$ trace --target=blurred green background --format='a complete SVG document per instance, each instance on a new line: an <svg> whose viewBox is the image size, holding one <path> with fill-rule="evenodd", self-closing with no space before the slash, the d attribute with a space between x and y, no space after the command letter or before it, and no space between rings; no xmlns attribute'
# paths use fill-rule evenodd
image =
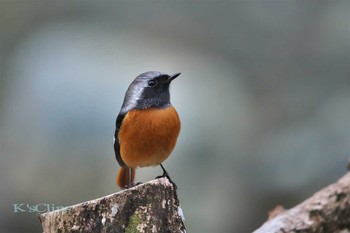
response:
<svg viewBox="0 0 350 233"><path fill-rule="evenodd" d="M289 208L305 199L322 187L334 181L345 173L350 150L350 1L298 1L22 1L0 1L0 161L0 232L42 232L36 213L14 211L14 204L68 206L119 191L114 182L118 166L114 158L113 141L115 119L120 109L128 85L140 73L151 70L157 70L167 73L183 72L171 87L172 101L182 120L182 129L176 148L171 156L164 164L179 188L179 196L184 213L188 232L250 232L257 228L266 220L268 211L279 203ZM137 181L145 182L161 174L161 168L138 169Z"/></svg>

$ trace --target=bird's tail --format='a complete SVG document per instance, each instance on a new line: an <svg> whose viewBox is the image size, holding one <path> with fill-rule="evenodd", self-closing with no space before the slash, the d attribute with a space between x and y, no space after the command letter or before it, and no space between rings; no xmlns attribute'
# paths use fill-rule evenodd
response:
<svg viewBox="0 0 350 233"><path fill-rule="evenodd" d="M136 169L135 168L125 167L121 167L118 172L116 180L117 185L122 189L124 189L130 187L134 182Z"/></svg>

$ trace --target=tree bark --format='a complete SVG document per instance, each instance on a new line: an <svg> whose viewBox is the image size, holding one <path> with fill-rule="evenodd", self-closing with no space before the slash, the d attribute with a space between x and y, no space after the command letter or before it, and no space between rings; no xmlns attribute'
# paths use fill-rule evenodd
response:
<svg viewBox="0 0 350 233"><path fill-rule="evenodd" d="M316 193L311 197L300 204L288 210L285 210L279 206L270 212L270 217L268 221L263 224L260 228L254 231L254 233L285 233L289 232L308 233L350 233L350 174L349 172L335 183L330 185Z"/></svg>
<svg viewBox="0 0 350 233"><path fill-rule="evenodd" d="M176 190L167 178L161 178L107 196L75 205L63 209L42 214L39 217L43 227L44 233L63 232L101 232L105 233L120 232L130 233L145 232L186 232L184 224L184 219L177 195Z"/></svg>

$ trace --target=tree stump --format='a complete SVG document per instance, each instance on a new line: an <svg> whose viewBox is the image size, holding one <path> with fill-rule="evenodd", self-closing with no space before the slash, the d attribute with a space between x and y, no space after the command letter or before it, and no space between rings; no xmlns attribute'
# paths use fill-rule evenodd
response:
<svg viewBox="0 0 350 233"><path fill-rule="evenodd" d="M39 216L43 229L44 233L63 232L101 232L105 233L122 232L128 233L147 232L186 232L184 224L184 218L181 207L180 208L176 190L167 178L161 178L100 198L75 205L62 209L42 214Z"/></svg>

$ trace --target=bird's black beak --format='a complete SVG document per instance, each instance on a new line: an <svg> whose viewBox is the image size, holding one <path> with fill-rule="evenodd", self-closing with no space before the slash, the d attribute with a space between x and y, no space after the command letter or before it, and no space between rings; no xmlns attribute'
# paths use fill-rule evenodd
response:
<svg viewBox="0 0 350 233"><path fill-rule="evenodd" d="M182 73L176 73L172 75L171 75L169 79L168 78L169 82L170 82L180 75Z"/></svg>

